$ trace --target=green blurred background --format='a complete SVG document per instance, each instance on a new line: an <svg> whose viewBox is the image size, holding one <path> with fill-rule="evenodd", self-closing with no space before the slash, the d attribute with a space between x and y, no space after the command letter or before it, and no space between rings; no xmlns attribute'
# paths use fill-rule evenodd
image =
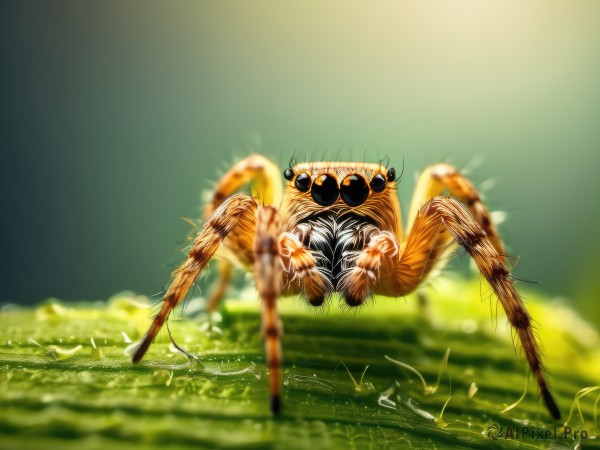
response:
<svg viewBox="0 0 600 450"><path fill-rule="evenodd" d="M257 150L285 166L294 152L297 158L357 159L375 161L387 155L396 168L406 168L399 190L406 209L414 185L414 173L437 161L448 161L461 168L484 158L470 176L476 183L497 182L485 195L491 209L508 211L508 220L500 227L513 256L521 256L515 275L543 283L538 287L552 297L567 297L586 318L600 324L598 268L600 213L598 206L600 155L600 3L593 1L437 1L403 2L279 2L275 1L165 2L51 2L7 1L0 3L0 159L0 233L1 275L0 301L36 302L44 298L103 299L124 288L151 295L164 287L171 269L162 264L174 260L189 227L179 216L199 217L201 194L235 158Z"/></svg>

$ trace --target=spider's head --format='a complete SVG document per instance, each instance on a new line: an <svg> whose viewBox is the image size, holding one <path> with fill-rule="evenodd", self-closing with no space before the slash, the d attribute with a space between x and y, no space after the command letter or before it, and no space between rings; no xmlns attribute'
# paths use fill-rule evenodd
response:
<svg viewBox="0 0 600 450"><path fill-rule="evenodd" d="M287 181L282 209L282 220L289 228L324 211L330 211L341 216L347 213L365 217L378 224L381 229L397 231L400 227L400 216L396 188L397 174L394 168L380 164L353 162L307 162L297 164L285 170L283 174Z"/></svg>
<svg viewBox="0 0 600 450"><path fill-rule="evenodd" d="M352 208L358 207L371 200L381 200L386 190L390 189L395 190L396 178L396 172L394 168L388 168L380 164L332 162L316 162L312 163L300 163L284 171L284 177L288 180L286 193L298 199L310 200L318 206L327 207L335 204Z"/></svg>

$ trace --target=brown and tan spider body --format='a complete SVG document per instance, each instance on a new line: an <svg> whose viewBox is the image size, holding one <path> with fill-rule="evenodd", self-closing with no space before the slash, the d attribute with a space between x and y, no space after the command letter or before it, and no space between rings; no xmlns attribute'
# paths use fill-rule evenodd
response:
<svg viewBox="0 0 600 450"><path fill-rule="evenodd" d="M206 222L193 241L186 261L174 271L172 282L163 300L161 308L133 357L133 362L139 362L173 309L183 298L214 255L221 255L220 279L211 297L209 309L215 309L229 282L232 262L253 273L258 292L262 300L262 320L272 411L278 414L281 406L281 326L276 307L279 295L299 295L312 305L319 306L334 294L341 296L349 306L358 306L373 295L396 297L407 295L424 282L445 261L443 257L454 241L463 246L472 257L503 307L520 343L548 410L554 418L560 418L560 413L548 387L537 342L531 324L531 318L513 285L504 258L505 250L488 213L473 185L449 164L439 164L429 167L419 178L411 206L407 227L404 236L396 187L396 171L381 164L349 162L320 162L296 164L283 172L286 183L282 192L279 169L270 161L259 155L251 155L234 166L221 178L205 211ZM248 183L253 195L235 193Z"/></svg>

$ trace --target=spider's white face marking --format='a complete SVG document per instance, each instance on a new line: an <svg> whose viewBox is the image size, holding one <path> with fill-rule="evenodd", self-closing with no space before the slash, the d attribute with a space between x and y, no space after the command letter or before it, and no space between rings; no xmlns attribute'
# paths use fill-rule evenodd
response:
<svg viewBox="0 0 600 450"><path fill-rule="evenodd" d="M373 237L381 233L379 229L368 219L351 213L341 215L332 211L327 211L313 217L308 218L297 226L293 232L316 259L317 263L316 269L330 288L324 297L326 297L335 292L343 292L341 280L354 267L356 259L362 250Z"/></svg>

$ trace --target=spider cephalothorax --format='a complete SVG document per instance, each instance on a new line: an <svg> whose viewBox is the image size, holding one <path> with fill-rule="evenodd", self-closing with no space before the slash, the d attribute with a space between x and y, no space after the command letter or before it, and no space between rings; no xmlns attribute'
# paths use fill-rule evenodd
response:
<svg viewBox="0 0 600 450"><path fill-rule="evenodd" d="M349 278L361 251L377 236L394 236L397 242L401 242L401 228L399 206L395 188L395 169L378 164L354 163L327 163L319 162L298 164L284 172L284 176L288 181L280 211L282 223L282 258L285 267L290 265L290 247L300 242L316 262L315 270L306 274L293 270L283 270L283 289L286 294L300 293L313 305L320 305L332 293L339 292L350 306L360 305L371 292L358 293ZM307 277L314 279L310 282L303 282ZM391 244L396 253L397 245Z"/></svg>
<svg viewBox="0 0 600 450"><path fill-rule="evenodd" d="M281 328L276 306L278 296L299 294L315 307L321 305L336 292L351 306L358 306L373 294L391 297L405 296L422 284L444 260L443 256L454 241L462 245L472 257L500 301L521 344L546 406L554 418L561 417L558 408L549 391L538 346L531 324L531 318L511 281L505 261L505 251L488 212L474 187L450 165L440 164L429 167L419 178L411 206L405 238L403 234L394 169L380 164L348 162L320 162L296 164L282 172L287 184L282 192L279 168L261 155L251 155L230 169L217 184L212 200L205 209L205 223L191 245L187 260L173 272L173 280L163 300L162 306L133 357L134 362L140 361L173 308L179 303L215 254L222 256L219 282L211 298L209 309L215 309L229 282L232 262L253 273L262 302L262 323L269 374L272 412L278 413L280 409L281 377ZM234 193L247 184L251 185L252 195ZM451 196L441 196L447 190Z"/></svg>

